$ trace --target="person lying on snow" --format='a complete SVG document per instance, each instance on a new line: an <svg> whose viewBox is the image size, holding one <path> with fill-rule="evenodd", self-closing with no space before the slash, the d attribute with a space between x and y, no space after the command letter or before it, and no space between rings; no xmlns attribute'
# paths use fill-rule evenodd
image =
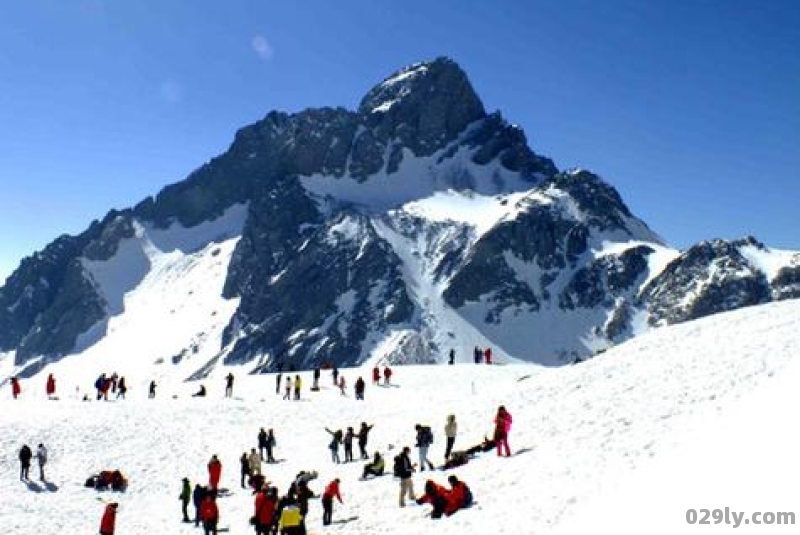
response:
<svg viewBox="0 0 800 535"><path fill-rule="evenodd" d="M96 490L106 490L110 488L115 491L124 491L128 484L127 480L118 469L113 471L102 471L98 474L92 476L86 480L85 485L87 487L92 487Z"/></svg>

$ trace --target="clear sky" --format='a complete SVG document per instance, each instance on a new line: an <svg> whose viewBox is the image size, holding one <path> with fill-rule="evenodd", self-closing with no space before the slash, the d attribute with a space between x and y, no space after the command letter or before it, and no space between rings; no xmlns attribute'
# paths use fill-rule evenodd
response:
<svg viewBox="0 0 800 535"><path fill-rule="evenodd" d="M552 157L560 168L591 168L616 187L630 208L675 247L683 248L705 238L737 238L751 233L773 247L800 249L800 1L723 0L605 1L552 0L224 0L27 0L5 3L0 21L0 277L4 278L21 260L62 233L77 234L112 208L126 208L185 175L229 146L235 130L261 118L270 110L296 111L311 106L338 105L354 108L369 87L405 64L447 55L465 68L488 110L497 110L524 128L534 151Z"/></svg>

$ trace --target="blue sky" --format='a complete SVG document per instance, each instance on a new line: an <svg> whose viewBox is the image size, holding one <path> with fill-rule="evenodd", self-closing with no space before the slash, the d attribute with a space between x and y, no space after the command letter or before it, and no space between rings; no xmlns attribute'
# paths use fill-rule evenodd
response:
<svg viewBox="0 0 800 535"><path fill-rule="evenodd" d="M800 249L800 16L800 1L690 1L386 0L228 0L224 2L192 0L27 0L5 4L0 22L0 278L8 275L21 259L63 233L79 233L112 208L125 208L177 180L228 147L236 129L261 118L271 109L294 111L323 104L353 108L370 87L404 64L446 55L461 63L489 110L500 109L509 120L524 127L533 150L552 157L560 168L586 167L599 173L618 189L629 207L674 246L682 248L704 238L736 238L750 233L773 247Z"/></svg>

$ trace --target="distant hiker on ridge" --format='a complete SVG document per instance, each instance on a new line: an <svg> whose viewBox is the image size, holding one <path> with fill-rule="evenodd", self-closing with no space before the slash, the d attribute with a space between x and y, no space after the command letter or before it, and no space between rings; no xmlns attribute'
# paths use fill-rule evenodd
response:
<svg viewBox="0 0 800 535"><path fill-rule="evenodd" d="M55 378L51 372L48 376L46 383L46 394L48 399L52 399L55 395L56 391L56 385Z"/></svg>
<svg viewBox="0 0 800 535"><path fill-rule="evenodd" d="M17 377L12 377L11 380L11 386L13 399L17 399L18 397L21 393L21 387L19 381Z"/></svg>
<svg viewBox="0 0 800 535"><path fill-rule="evenodd" d="M232 373L229 373L226 377L225 397L229 398L232 397L233 391L234 377Z"/></svg>

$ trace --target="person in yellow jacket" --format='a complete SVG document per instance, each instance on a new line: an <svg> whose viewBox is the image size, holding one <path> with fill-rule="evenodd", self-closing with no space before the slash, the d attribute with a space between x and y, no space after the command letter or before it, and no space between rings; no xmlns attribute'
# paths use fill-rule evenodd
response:
<svg viewBox="0 0 800 535"><path fill-rule="evenodd" d="M294 389L294 399L296 400L300 400L300 395L302 386L302 382L300 376L296 374L295 378Z"/></svg>
<svg viewBox="0 0 800 535"><path fill-rule="evenodd" d="M302 528L302 516L299 507L293 498L289 498L280 513L279 522L278 526L282 535L300 535L303 533Z"/></svg>

